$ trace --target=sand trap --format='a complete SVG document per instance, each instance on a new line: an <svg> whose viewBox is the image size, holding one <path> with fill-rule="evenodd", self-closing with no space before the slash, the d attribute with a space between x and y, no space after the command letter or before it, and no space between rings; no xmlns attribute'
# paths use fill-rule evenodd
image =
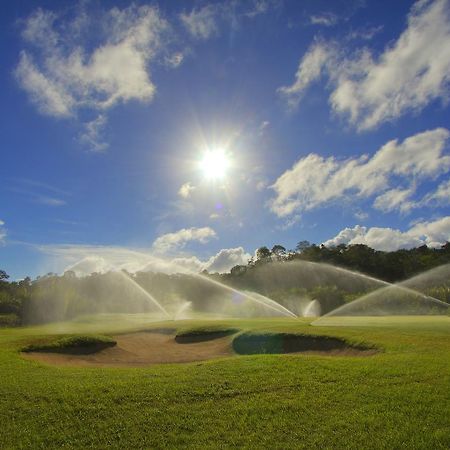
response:
<svg viewBox="0 0 450 450"><path fill-rule="evenodd" d="M23 353L23 358L35 360L49 364L69 366L102 367L138 367L164 363L184 363L230 356L234 353L231 347L230 337L223 337L211 340L186 344L176 343L174 334L168 330L159 330L155 332L141 332L114 336L117 345L92 354L85 355L77 354L33 352L29 353Z"/></svg>
<svg viewBox="0 0 450 450"><path fill-rule="evenodd" d="M201 336L187 336L181 340L175 337L175 330L166 329L118 335L113 337L117 342L116 346L101 350L96 353L86 354L70 352L64 353L36 352L22 353L24 358L39 361L44 363L62 366L95 367L139 367L167 363L185 363L227 357L238 354L244 355L259 354L315 354L327 356L368 356L378 353L376 349L353 346L340 339L326 336L318 336L298 335L282 333L274 334L252 334L244 333L233 338L229 334L223 335L219 332L205 333Z"/></svg>

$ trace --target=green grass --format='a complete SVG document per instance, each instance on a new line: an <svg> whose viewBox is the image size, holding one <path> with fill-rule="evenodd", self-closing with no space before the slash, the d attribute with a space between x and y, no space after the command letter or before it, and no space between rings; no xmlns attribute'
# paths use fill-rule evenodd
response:
<svg viewBox="0 0 450 450"><path fill-rule="evenodd" d="M29 328L0 330L0 448L256 448L285 449L293 448L408 449L448 449L450 445L450 318L425 318L423 323L400 318L369 326L311 327L307 320L277 319L163 322L135 321L121 317L97 325L93 322L75 324L58 324ZM353 342L377 346L385 351L369 357L331 357L312 355L264 355L238 356L206 362L164 365L135 369L107 369L54 367L22 359L19 350L24 346L71 328L78 333L117 333L132 329L165 328L204 329L210 326L240 329L244 332L279 332L334 336Z"/></svg>
<svg viewBox="0 0 450 450"><path fill-rule="evenodd" d="M221 324L206 324L208 325L194 326L189 326L185 328L181 328L177 330L175 337L176 340L180 342L184 341L188 342L192 340L193 341L199 341L213 339L232 335L237 333L241 330L238 328L229 326Z"/></svg>
<svg viewBox="0 0 450 450"><path fill-rule="evenodd" d="M63 353L77 351L88 353L94 352L109 347L116 345L116 341L111 338L112 337L97 335L76 335L63 338L47 340L34 343L25 346L22 350L24 352L50 352Z"/></svg>

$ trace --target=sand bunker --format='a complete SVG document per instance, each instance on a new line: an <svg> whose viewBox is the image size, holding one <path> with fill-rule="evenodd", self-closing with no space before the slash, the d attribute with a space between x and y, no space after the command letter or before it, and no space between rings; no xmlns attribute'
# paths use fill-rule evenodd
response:
<svg viewBox="0 0 450 450"><path fill-rule="evenodd" d="M219 332L206 333L202 336L187 337L181 340L175 336L175 330L154 330L113 336L117 342L116 346L107 348L95 353L87 354L70 352L64 353L37 352L23 353L24 358L55 365L86 367L140 367L154 364L173 363L184 363L221 358L239 354L266 354L305 353L335 356L368 356L378 352L374 349L353 346L340 339L323 336L311 336L280 333L276 334L257 334L243 333L233 339L228 332L225 336Z"/></svg>
<svg viewBox="0 0 450 450"><path fill-rule="evenodd" d="M230 356L233 352L229 338L225 337L189 344L180 344L175 341L175 336L167 330L159 330L155 332L140 332L113 336L117 342L116 346L102 350L97 353L86 355L79 354L51 353L36 352L23 354L26 359L31 359L51 364L70 366L103 367L137 367L165 363L182 363L205 360Z"/></svg>

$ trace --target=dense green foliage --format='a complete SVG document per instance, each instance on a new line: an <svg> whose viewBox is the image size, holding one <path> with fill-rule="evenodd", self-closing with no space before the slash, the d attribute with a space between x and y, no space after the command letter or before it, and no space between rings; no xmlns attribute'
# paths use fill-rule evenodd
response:
<svg viewBox="0 0 450 450"><path fill-rule="evenodd" d="M446 449L450 447L450 426L448 412L450 408L450 326L448 317L416 319L415 325L409 320L389 319L384 327L326 328L309 327L305 321L284 319L221 322L224 328L237 327L245 330L322 334L381 347L384 351L370 357L341 357L281 355L238 356L201 363L161 365L136 369L91 369L48 366L22 359L18 350L25 344L56 330L56 326L0 330L0 396L0 448L162 448L379 449ZM155 327L171 327L173 323L155 325ZM195 327L195 323L182 323L183 327ZM198 327L207 327L208 323L198 323Z"/></svg>
<svg viewBox="0 0 450 450"><path fill-rule="evenodd" d="M256 259L252 259L249 263L249 267L252 267L274 261L287 261L300 260L324 263L357 271L388 282L398 282L409 278L420 273L450 262L450 243L447 243L440 248L430 248L425 245L420 247L407 250L403 249L391 252L378 251L362 244L346 245L342 244L335 247L318 246L305 241L300 241L296 249L288 252L282 246L276 245L271 251L266 247L262 247L256 251ZM244 273L249 268L244 266L236 266L231 273Z"/></svg>

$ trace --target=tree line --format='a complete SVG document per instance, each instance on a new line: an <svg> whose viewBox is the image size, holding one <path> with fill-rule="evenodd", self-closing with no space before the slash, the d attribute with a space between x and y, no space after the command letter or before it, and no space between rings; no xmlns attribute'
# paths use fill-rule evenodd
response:
<svg viewBox="0 0 450 450"><path fill-rule="evenodd" d="M251 258L247 266L237 266L231 269L232 273L241 273L256 266L276 261L290 261L301 260L329 264L360 272L391 283L400 282L423 272L444 264L450 263L450 242L445 243L441 248L432 248L425 245L407 250L403 249L391 252L375 250L365 244L340 245L332 247L312 244L307 241L300 241L294 250L287 250L281 245L274 245L271 250L265 246L259 248L256 252L255 257Z"/></svg>

